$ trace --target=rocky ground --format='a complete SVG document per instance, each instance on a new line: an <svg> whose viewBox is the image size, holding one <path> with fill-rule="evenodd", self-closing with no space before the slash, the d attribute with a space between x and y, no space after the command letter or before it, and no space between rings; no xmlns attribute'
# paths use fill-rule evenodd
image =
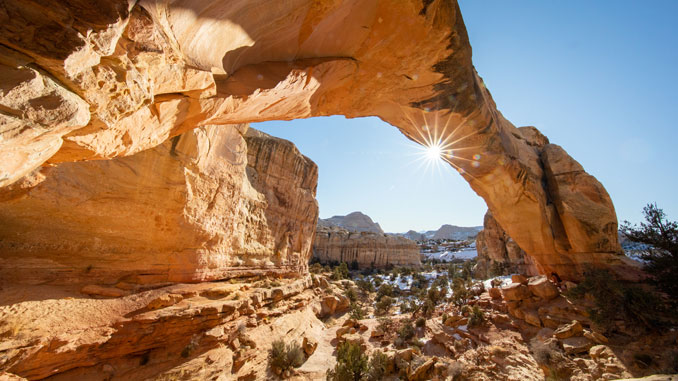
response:
<svg viewBox="0 0 678 381"><path fill-rule="evenodd" d="M322 273L295 279L255 278L195 284L156 285L153 289L130 290L127 295L113 295L112 290L101 289L88 295L63 289L46 293L41 287L2 290L0 302L0 363L1 379L13 379L90 380L246 380L286 378L298 380L324 379L327 371L335 367L338 346L345 342L356 343L368 356L380 350L386 357L386 379L522 380L563 379L580 380L621 379L675 371L678 333L673 329L647 334L628 326L625 332L606 336L591 322L585 305L573 303L545 278L514 276L510 284L480 292L462 305L443 298L425 319L423 309L404 313L395 304L385 310L373 307L381 292L365 291L365 278L357 282ZM270 365L270 352L273 342L281 339L288 343L297 342L303 350L303 362L299 367L283 370Z"/></svg>

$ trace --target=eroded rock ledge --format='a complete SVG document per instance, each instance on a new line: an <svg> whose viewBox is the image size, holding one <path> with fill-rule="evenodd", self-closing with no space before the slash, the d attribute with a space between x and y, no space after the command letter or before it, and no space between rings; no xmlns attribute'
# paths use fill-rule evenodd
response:
<svg viewBox="0 0 678 381"><path fill-rule="evenodd" d="M264 274L305 274L319 208L316 201L317 167L289 142L249 130L247 125L198 128L185 133L157 147L131 156L110 160L67 163L35 173L22 181L2 190L3 206L0 210L0 274L4 285L31 284L96 284L113 285L124 290L135 284L170 282L192 282Z"/></svg>

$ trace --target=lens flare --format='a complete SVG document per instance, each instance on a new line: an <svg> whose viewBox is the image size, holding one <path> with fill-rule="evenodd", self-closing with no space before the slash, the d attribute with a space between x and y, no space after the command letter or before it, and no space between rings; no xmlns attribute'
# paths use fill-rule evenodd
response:
<svg viewBox="0 0 678 381"><path fill-rule="evenodd" d="M440 158L441 160L442 152L442 148L440 144L441 143L437 143L426 147L425 153L426 159L432 162L439 160Z"/></svg>

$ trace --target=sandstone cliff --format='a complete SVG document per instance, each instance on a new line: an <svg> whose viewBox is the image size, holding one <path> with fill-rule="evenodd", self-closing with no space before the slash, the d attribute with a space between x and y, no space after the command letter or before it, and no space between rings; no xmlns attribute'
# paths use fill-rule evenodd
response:
<svg viewBox="0 0 678 381"><path fill-rule="evenodd" d="M531 257L524 252L508 235L501 227L493 217L489 210L484 217L484 229L478 233L476 240L477 260L477 265L474 271L474 276L482 279L494 276L512 274L536 275L538 271Z"/></svg>
<svg viewBox="0 0 678 381"><path fill-rule="evenodd" d="M115 284L173 282L191 282L267 273L304 273L308 262L318 210L316 199L317 167L289 142L251 131L246 133L247 125L201 127L185 133L155 148L127 157L110 160L67 163L43 170L3 190L0 212L0 275L5 284L36 283L80 283Z"/></svg>
<svg viewBox="0 0 678 381"><path fill-rule="evenodd" d="M420 262L419 249L415 242L402 237L369 232L352 232L336 227L318 227L313 244L313 256L322 262L345 262L349 264L356 261L360 268L383 267L390 265L399 266L418 266Z"/></svg>
<svg viewBox="0 0 678 381"><path fill-rule="evenodd" d="M180 133L199 127L339 114L350 117L377 116L400 129L405 136L424 145L442 141L445 160L460 172L475 192L485 199L494 217L545 273L554 270L568 278L578 278L584 265L591 264L624 270L616 233L617 222L614 207L603 186L558 146L550 143L534 129L517 129L501 115L484 83L473 68L467 32L456 1L347 0L342 2L297 0L273 4L268 0L175 0L85 0L76 2L12 0L0 3L0 105L3 111L0 121L0 186L9 185L44 164L128 156L159 145ZM229 143L229 150L237 150L238 139Z"/></svg>

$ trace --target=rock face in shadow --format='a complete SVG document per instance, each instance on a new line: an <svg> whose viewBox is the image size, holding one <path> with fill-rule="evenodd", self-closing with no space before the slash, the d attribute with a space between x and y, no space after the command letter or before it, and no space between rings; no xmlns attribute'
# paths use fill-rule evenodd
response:
<svg viewBox="0 0 678 381"><path fill-rule="evenodd" d="M484 229L478 233L476 240L477 258L477 265L474 271L474 275L479 278L487 278L493 276L512 274L517 274L536 275L538 271L530 256L525 253L507 234L488 211L485 215L484 222Z"/></svg>
<svg viewBox="0 0 678 381"><path fill-rule="evenodd" d="M495 219L533 259L541 272L557 271L563 278L579 278L584 265L605 266L622 273L625 269L617 239L615 210L604 188L561 148L552 144L534 128L516 128L502 116L472 63L470 44L457 1L406 0L288 1L280 3L269 0L140 0L89 0L66 2L29 0L0 3L0 38L3 72L15 74L0 77L0 105L4 111L0 126L0 186L6 186L44 164L129 156L157 146L187 131L199 127L340 114L350 117L377 116L399 129L408 138L424 145L439 141L443 143L444 160L458 170L477 194L484 198ZM237 149L237 140L232 140L230 150Z"/></svg>
<svg viewBox="0 0 678 381"><path fill-rule="evenodd" d="M4 283L85 283L117 285L167 282L193 282L267 273L302 274L306 272L318 210L316 199L317 167L313 162L299 153L292 143L249 130L246 125L199 128L180 135L155 148L127 157L117 159L67 163L35 173L30 177L3 189L0 213L0 249L2 253L0 270Z"/></svg>
<svg viewBox="0 0 678 381"><path fill-rule="evenodd" d="M323 227L319 226L313 244L313 256L322 263L337 262L345 262L349 264L356 262L360 268L395 266L420 266L420 258L419 249L415 242L403 237L370 232L352 232L339 227Z"/></svg>

